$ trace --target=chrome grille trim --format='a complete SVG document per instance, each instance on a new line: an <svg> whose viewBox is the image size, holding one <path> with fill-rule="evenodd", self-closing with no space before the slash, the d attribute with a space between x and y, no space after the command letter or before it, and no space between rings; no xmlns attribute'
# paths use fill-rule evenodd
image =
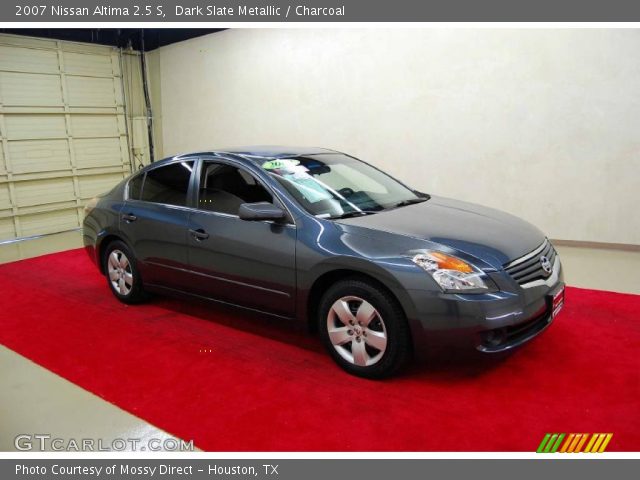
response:
<svg viewBox="0 0 640 480"><path fill-rule="evenodd" d="M504 265L504 269L508 269L525 261L534 256L538 255L549 243L548 239L545 239L543 243L533 251L519 258L514 260L509 263Z"/></svg>
<svg viewBox="0 0 640 480"><path fill-rule="evenodd" d="M504 269L518 284L524 288L530 288L530 287L546 283L553 278L557 278L557 270L559 270L559 263L555 249L546 238L542 245L541 245L533 251L505 265ZM545 272L542 267L541 260L542 255L546 257L554 268L550 273Z"/></svg>
<svg viewBox="0 0 640 480"><path fill-rule="evenodd" d="M545 279L538 279L522 285L520 286L524 289L545 285L548 287L554 286L559 280L560 262L559 256L556 255L555 260L553 264L553 270L551 276Z"/></svg>

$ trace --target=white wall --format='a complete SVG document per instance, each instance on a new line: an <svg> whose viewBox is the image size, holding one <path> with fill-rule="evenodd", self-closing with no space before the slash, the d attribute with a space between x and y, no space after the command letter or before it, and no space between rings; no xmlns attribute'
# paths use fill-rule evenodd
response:
<svg viewBox="0 0 640 480"><path fill-rule="evenodd" d="M638 212L640 181L640 30L560 29L362 29L242 29L226 31L161 48L154 79L162 113L162 141L165 155L217 146L267 144L323 146L346 151L377 165L421 190L489 205L520 215L542 228L552 238L588 241L640 244L640 216Z"/></svg>

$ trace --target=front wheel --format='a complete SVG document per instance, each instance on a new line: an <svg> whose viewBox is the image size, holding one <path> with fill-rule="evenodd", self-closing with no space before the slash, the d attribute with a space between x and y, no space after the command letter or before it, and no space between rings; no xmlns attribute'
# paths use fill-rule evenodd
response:
<svg viewBox="0 0 640 480"><path fill-rule="evenodd" d="M114 241L107 246L104 257L104 271L106 275L108 284L112 292L117 299L124 303L133 304L143 301L146 297L143 289L142 282L136 263L136 259L126 244L120 241Z"/></svg>
<svg viewBox="0 0 640 480"><path fill-rule="evenodd" d="M406 363L410 356L411 346L410 334L404 313L395 298L383 288L365 280L351 279L338 282L329 289L322 298L319 310L319 325L324 344L333 358L343 369L352 374L367 378L382 378L390 376Z"/></svg>

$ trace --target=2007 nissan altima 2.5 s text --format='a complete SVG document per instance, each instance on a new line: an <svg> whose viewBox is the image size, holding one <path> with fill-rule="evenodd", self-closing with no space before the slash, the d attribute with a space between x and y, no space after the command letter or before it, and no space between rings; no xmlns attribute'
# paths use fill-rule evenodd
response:
<svg viewBox="0 0 640 480"><path fill-rule="evenodd" d="M308 324L319 333L331 356L346 371L363 377L380 378L393 374L416 353L428 351L431 346L461 344L487 353L507 351L532 339L548 326L564 304L564 285L560 260L550 241L537 228L514 216L486 207L418 192L372 166L346 154L319 148L277 147L245 147L185 154L150 164L120 183L108 193L95 198L85 207L84 244L118 300L131 304L145 300L147 292L168 292L208 299Z"/></svg>

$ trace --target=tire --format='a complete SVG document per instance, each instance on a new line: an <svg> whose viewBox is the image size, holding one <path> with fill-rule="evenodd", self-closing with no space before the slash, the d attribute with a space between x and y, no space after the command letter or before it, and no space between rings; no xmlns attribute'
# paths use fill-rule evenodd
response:
<svg viewBox="0 0 640 480"><path fill-rule="evenodd" d="M108 286L116 298L120 301L126 304L136 304L144 301L147 297L144 291L141 278L135 257L127 245L121 241L117 240L110 243L105 250L103 258L103 266Z"/></svg>
<svg viewBox="0 0 640 480"><path fill-rule="evenodd" d="M407 363L411 355L411 338L409 328L403 311L395 298L385 289L372 281L356 278L350 278L338 282L329 288L322 297L318 311L318 324L323 343L337 364L350 374L371 379L379 379L391 376Z"/></svg>

